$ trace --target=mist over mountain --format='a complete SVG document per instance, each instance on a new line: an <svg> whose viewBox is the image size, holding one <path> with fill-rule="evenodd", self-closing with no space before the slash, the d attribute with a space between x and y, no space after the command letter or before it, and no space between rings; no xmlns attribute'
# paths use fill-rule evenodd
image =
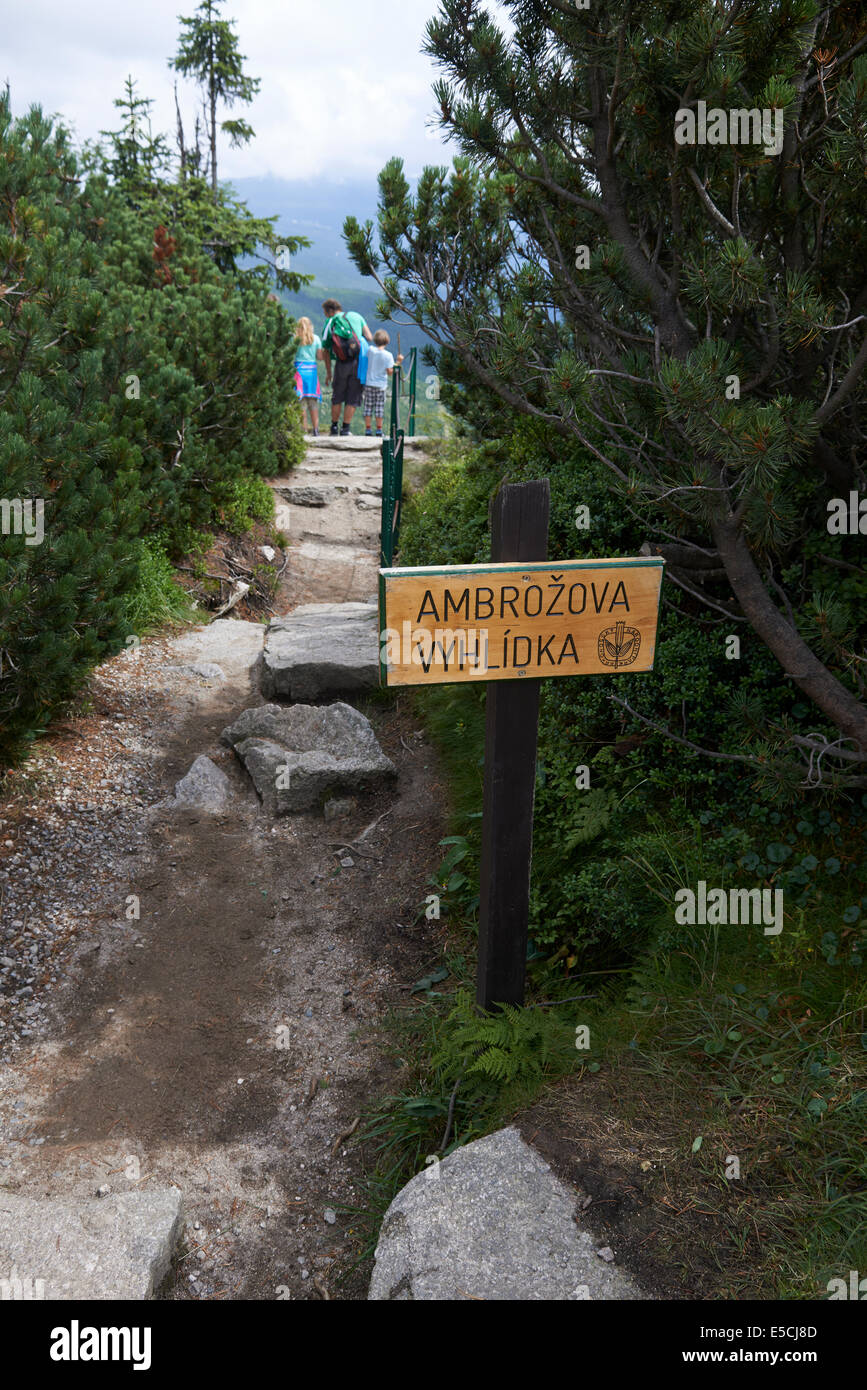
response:
<svg viewBox="0 0 867 1390"><path fill-rule="evenodd" d="M292 270L314 276L314 283L295 295L284 291L280 298L293 316L308 315L318 330L323 325L322 300L335 296L345 307L360 311L372 329L384 325L392 336L392 350L396 350L399 329L402 350L428 343L428 336L416 327L394 324L377 316L375 305L381 294L375 281L361 276L349 256L341 233L345 217L353 213L361 223L376 216L378 190L375 179L325 181L320 179L290 180L273 177L253 177L232 180L232 186L256 216L279 216L277 227L288 235L307 237L313 244L292 259Z"/></svg>

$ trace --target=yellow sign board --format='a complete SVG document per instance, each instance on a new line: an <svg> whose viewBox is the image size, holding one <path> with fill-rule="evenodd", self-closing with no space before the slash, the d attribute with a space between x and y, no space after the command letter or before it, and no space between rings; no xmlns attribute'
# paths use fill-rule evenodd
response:
<svg viewBox="0 0 867 1390"><path fill-rule="evenodd" d="M636 558L387 569L380 569L380 657L382 685L392 686L578 675L647 672L653 668L663 563L660 557Z"/></svg>

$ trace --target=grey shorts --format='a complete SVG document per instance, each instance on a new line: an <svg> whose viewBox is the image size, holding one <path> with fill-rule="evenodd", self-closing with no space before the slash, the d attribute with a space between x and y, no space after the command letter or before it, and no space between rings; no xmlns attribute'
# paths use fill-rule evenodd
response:
<svg viewBox="0 0 867 1390"><path fill-rule="evenodd" d="M363 388L357 376L357 360L342 362L338 360L334 364L333 376L332 405L349 405L355 407L359 406L362 400Z"/></svg>

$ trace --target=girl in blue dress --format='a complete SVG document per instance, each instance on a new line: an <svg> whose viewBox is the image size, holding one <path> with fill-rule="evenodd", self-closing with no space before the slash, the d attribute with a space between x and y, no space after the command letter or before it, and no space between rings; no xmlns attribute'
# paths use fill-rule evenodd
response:
<svg viewBox="0 0 867 1390"><path fill-rule="evenodd" d="M305 407L310 421L310 427L314 436L318 436L318 414L321 397L321 389L319 380L318 361L324 360L324 354L319 336L315 334L312 322L308 317L302 317L297 321L295 336L297 341L295 362L296 370L295 382L297 394L301 401L302 419L305 415Z"/></svg>

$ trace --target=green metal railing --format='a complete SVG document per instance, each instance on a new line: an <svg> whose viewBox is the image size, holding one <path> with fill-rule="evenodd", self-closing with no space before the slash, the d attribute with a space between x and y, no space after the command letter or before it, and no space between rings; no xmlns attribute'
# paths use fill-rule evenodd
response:
<svg viewBox="0 0 867 1390"><path fill-rule="evenodd" d="M403 457L405 432L400 426L400 410L402 375L402 367L396 364L393 374L389 433L382 441L381 563L383 567L390 567L393 563L399 535L403 478ZM409 367L407 397L408 403L407 432L411 438L415 431L415 409L417 362L417 349L412 348L408 356Z"/></svg>

